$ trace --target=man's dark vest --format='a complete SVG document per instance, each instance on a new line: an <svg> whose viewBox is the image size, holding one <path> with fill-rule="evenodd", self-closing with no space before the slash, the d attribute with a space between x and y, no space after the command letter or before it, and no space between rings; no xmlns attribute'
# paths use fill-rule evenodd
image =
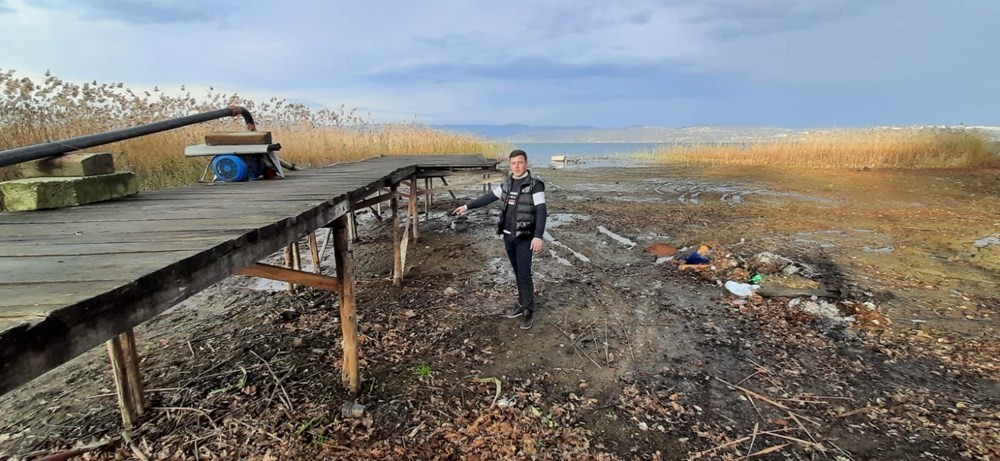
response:
<svg viewBox="0 0 1000 461"><path fill-rule="evenodd" d="M530 238L534 236L536 222L535 217L535 206L532 192L534 189L536 181L528 171L528 175L522 184L517 199L515 213L515 238ZM502 209L497 229L497 234L502 234L504 229L504 225L507 214L508 200L513 181L512 175L508 174L501 185L502 194L501 198L502 202Z"/></svg>

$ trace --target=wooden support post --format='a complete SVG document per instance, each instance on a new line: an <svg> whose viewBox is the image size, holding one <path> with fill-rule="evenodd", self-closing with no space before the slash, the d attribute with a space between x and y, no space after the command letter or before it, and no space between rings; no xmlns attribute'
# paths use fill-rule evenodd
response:
<svg viewBox="0 0 1000 461"><path fill-rule="evenodd" d="M453 199L457 201L457 197L451 189L449 187L448 192ZM449 186L449 185L445 178L443 177L440 178L445 186Z"/></svg>
<svg viewBox="0 0 1000 461"><path fill-rule="evenodd" d="M293 269L294 267L292 251L292 247L293 246L289 245L284 248L284 267L288 269ZM287 287L287 291L290 295L295 293L295 285L289 282Z"/></svg>
<svg viewBox="0 0 1000 461"><path fill-rule="evenodd" d="M424 185L426 193L424 204L425 221L429 219L429 207L432 201L433 193L431 185L432 180L433 179L429 177L424 179Z"/></svg>
<svg viewBox="0 0 1000 461"><path fill-rule="evenodd" d="M358 338L355 298L354 259L347 233L347 219L343 216L334 221L334 243L337 277L340 282L340 316L343 334L343 360L342 379L344 384L354 396L359 392L359 383L357 336Z"/></svg>
<svg viewBox="0 0 1000 461"><path fill-rule="evenodd" d="M419 225L418 227L419 217L418 207L417 180L415 176L411 178L410 185L409 206L412 222L412 234L414 243L417 243L419 239Z"/></svg>
<svg viewBox="0 0 1000 461"><path fill-rule="evenodd" d="M399 199L395 193L398 186L394 185L390 189L393 194L390 203L392 218L393 264L393 268L392 277L394 286L402 286L402 270L401 247L399 213Z"/></svg>
<svg viewBox="0 0 1000 461"><path fill-rule="evenodd" d="M332 229L328 229L328 231L325 236L324 241L320 248L319 254L319 258L322 259L325 257L326 251L332 239L333 234Z"/></svg>
<svg viewBox="0 0 1000 461"><path fill-rule="evenodd" d="M292 241L291 245L293 260L293 265L292 269L301 271L301 259L300 248L297 240L293 242Z"/></svg>
<svg viewBox="0 0 1000 461"><path fill-rule="evenodd" d="M345 215L346 221L346 229L349 240L353 242L354 240L352 220L352 216L350 211Z"/></svg>
<svg viewBox="0 0 1000 461"><path fill-rule="evenodd" d="M130 392L133 400L133 405L136 411L137 416L142 416L145 411L145 398L143 390L139 357L135 341L134 329L130 329L119 337L122 346Z"/></svg>
<svg viewBox="0 0 1000 461"><path fill-rule="evenodd" d="M357 229L357 220L355 211L351 210L348 215L348 229L350 240L353 242L358 242L360 239Z"/></svg>
<svg viewBox="0 0 1000 461"><path fill-rule="evenodd" d="M381 205L381 201L378 202L377 201L375 205L376 209L376 214L379 218L380 221L381 219L381 214L382 210ZM383 187L379 187L378 191L375 196L381 195Z"/></svg>
<svg viewBox="0 0 1000 461"><path fill-rule="evenodd" d="M488 192L492 190L492 186L491 173L487 173L489 172L483 174L483 193ZM453 196L454 198L454 193Z"/></svg>
<svg viewBox="0 0 1000 461"><path fill-rule="evenodd" d="M121 412L124 425L126 429L131 429L136 421L138 417L136 409L134 405L133 393L130 388L129 381L127 374L127 365L122 345L121 334L106 342L107 348L112 367L117 396Z"/></svg>
<svg viewBox="0 0 1000 461"><path fill-rule="evenodd" d="M319 255L319 251L317 239L315 231L308 233L308 242L313 264L313 272L317 274L321 274L321 263Z"/></svg>

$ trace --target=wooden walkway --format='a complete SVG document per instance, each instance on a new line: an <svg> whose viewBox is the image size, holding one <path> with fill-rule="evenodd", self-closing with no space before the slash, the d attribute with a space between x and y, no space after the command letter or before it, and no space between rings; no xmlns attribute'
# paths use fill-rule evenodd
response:
<svg viewBox="0 0 1000 461"><path fill-rule="evenodd" d="M292 172L282 180L214 184L143 193L123 200L56 210L0 214L0 395L144 322L209 286L249 266L345 215L354 203L425 170L494 169L497 163L478 156L464 155L377 157L359 162Z"/></svg>

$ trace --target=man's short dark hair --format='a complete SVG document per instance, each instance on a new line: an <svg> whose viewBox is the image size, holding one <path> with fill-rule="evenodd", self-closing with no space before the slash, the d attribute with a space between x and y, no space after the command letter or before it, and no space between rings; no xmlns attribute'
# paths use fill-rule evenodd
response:
<svg viewBox="0 0 1000 461"><path fill-rule="evenodd" d="M527 155L525 151L518 149L510 152L509 157L509 159L513 159L515 157L519 156L523 156L526 162L527 160Z"/></svg>

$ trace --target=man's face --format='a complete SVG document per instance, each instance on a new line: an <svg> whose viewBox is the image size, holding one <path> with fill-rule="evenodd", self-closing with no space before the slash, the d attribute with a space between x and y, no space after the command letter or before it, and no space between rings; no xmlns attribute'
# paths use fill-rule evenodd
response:
<svg viewBox="0 0 1000 461"><path fill-rule="evenodd" d="M524 174L527 168L526 158L520 155L509 159L510 161L510 169L514 176L519 176Z"/></svg>

